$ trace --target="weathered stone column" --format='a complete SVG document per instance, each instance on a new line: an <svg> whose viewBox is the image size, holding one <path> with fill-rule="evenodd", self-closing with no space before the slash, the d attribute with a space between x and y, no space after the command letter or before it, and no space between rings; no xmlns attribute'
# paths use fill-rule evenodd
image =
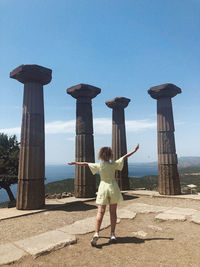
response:
<svg viewBox="0 0 200 267"><path fill-rule="evenodd" d="M78 162L95 162L94 151L93 126L92 105L91 99L97 96L101 91L101 89L90 85L84 84L80 84L75 86L74 86L67 89L67 93L73 97L77 99L76 106L76 145L75 160ZM95 178L92 174L88 167L84 166L76 166L75 171L75 187L74 189L75 193L75 197L78 197L82 198L87 197L94 197L96 190L96 183Z"/></svg>
<svg viewBox="0 0 200 267"><path fill-rule="evenodd" d="M174 195L181 194L181 190L178 170L177 167L177 163L178 163L175 145L174 130L174 125L172 105L171 98L175 96L180 93L181 93L181 89L176 86L172 84L161 84L163 85L156 86L149 89L148 92L152 98L157 99L157 121L158 143L158 161L159 181L158 179L159 187L159 193L163 195Z"/></svg>
<svg viewBox="0 0 200 267"><path fill-rule="evenodd" d="M39 209L45 206L45 201L44 180L45 176L45 166L44 119L43 87L51 81L52 70L36 65L21 65L15 69L10 73L10 77L24 84L23 114L21 132L20 156L19 163L18 183L17 202L17 209Z"/></svg>
<svg viewBox="0 0 200 267"><path fill-rule="evenodd" d="M130 99L123 97L117 97L113 99L106 101L106 105L110 108L112 109L112 148L114 160L116 160L127 153L126 135L125 124L125 119L124 110L128 105L130 101ZM125 159L124 164L123 170L121 171L116 171L116 179L121 190L127 190L130 188L128 174L128 168L127 159Z"/></svg>

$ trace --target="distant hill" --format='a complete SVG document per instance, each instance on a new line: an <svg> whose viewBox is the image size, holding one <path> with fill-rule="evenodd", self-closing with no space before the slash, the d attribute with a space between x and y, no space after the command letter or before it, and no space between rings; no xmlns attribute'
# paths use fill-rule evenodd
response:
<svg viewBox="0 0 200 267"><path fill-rule="evenodd" d="M178 158L178 167L180 168L197 167L199 166L200 168L200 157L182 157ZM157 168L158 164L157 162L143 162L139 163L129 163L129 166L136 167L144 168L146 167L151 168L149 167L153 168Z"/></svg>
<svg viewBox="0 0 200 267"><path fill-rule="evenodd" d="M180 157L178 160L178 167L181 168L185 168L189 167L200 166L200 157Z"/></svg>

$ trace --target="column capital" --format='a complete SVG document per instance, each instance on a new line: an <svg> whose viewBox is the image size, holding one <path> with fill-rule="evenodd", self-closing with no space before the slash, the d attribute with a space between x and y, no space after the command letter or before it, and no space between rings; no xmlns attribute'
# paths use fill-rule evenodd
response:
<svg viewBox="0 0 200 267"><path fill-rule="evenodd" d="M38 65L32 64L28 64L26 65L21 65L16 68L11 72L10 73L10 78L11 78L15 79L24 84L28 82L37 82L43 85L45 85L49 83L51 81L52 77L52 70Z"/></svg>
<svg viewBox="0 0 200 267"><path fill-rule="evenodd" d="M121 97L117 97L111 100L106 101L105 103L108 107L113 109L114 108L124 108L122 109L126 108L131 100L129 98Z"/></svg>
<svg viewBox="0 0 200 267"><path fill-rule="evenodd" d="M80 97L87 97L91 99L96 97L101 91L101 89L97 87L87 84L80 84L73 86L69 88L66 90L67 94L69 94L73 97L77 99Z"/></svg>
<svg viewBox="0 0 200 267"><path fill-rule="evenodd" d="M167 97L172 98L178 94L180 94L182 92L180 88L175 85L170 83L165 83L167 84L162 84L157 86L151 87L148 91L149 95L153 98L158 100L158 99L162 98L166 98Z"/></svg>

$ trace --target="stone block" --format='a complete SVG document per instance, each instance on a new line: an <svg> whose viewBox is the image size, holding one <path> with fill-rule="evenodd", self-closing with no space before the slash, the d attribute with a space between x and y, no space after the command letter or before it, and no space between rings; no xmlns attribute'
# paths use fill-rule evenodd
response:
<svg viewBox="0 0 200 267"><path fill-rule="evenodd" d="M118 209L117 213L117 217L121 219L134 219L136 217L136 213L129 210L125 208L126 209Z"/></svg>
<svg viewBox="0 0 200 267"><path fill-rule="evenodd" d="M166 214L174 214L187 216L191 216L195 214L196 214L197 210L193 209L185 208L174 207L169 209L163 212Z"/></svg>
<svg viewBox="0 0 200 267"><path fill-rule="evenodd" d="M165 213L162 213L158 214L156 217L155 215L155 219L161 220L164 221L186 221L186 217L185 215L177 214Z"/></svg>
<svg viewBox="0 0 200 267"><path fill-rule="evenodd" d="M87 97L91 99L97 96L101 91L101 89L97 87L91 85L85 84L79 84L74 86L73 86L67 89L67 93L71 95L73 97L77 99L78 98L83 97Z"/></svg>
<svg viewBox="0 0 200 267"><path fill-rule="evenodd" d="M10 74L10 78L11 78L15 79L24 84L28 82L37 82L43 85L47 84L51 81L52 77L52 70L38 65L32 64L28 64L26 65L21 65L14 69Z"/></svg>
<svg viewBox="0 0 200 267"><path fill-rule="evenodd" d="M192 216L191 222L198 224L200 224L200 212L197 212L193 215Z"/></svg>
<svg viewBox="0 0 200 267"><path fill-rule="evenodd" d="M175 85L170 83L165 83L167 84L162 84L157 86L151 87L148 91L152 98L157 99L164 97L169 97L171 98L181 93L181 89Z"/></svg>
<svg viewBox="0 0 200 267"><path fill-rule="evenodd" d="M27 238L23 240L21 240L14 242L14 244L33 256L35 258L45 253L59 249L64 247L67 245L71 244L76 243L76 237L73 235L61 232L57 230L53 230L55 231L50 231L39 235Z"/></svg>
<svg viewBox="0 0 200 267"><path fill-rule="evenodd" d="M136 232L132 232L132 234L138 236L145 237L149 234L143 231L138 231Z"/></svg>
<svg viewBox="0 0 200 267"><path fill-rule="evenodd" d="M155 213L162 212L170 208L168 207L158 206L145 204L143 203L133 203L133 204L126 206L126 210L127 209L130 211L134 211L136 213Z"/></svg>
<svg viewBox="0 0 200 267"><path fill-rule="evenodd" d="M22 249L18 248L12 244L11 243L7 243L7 244L0 245L0 265L5 265L13 263L21 259L22 257L27 255Z"/></svg>

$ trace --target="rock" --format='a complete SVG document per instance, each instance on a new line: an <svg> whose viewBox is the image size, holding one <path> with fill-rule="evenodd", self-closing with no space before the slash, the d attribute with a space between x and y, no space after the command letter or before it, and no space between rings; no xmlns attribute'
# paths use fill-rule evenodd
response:
<svg viewBox="0 0 200 267"><path fill-rule="evenodd" d="M184 221L186 220L186 216L185 215L177 214L163 213L158 214L155 218L156 219L166 221Z"/></svg>
<svg viewBox="0 0 200 267"><path fill-rule="evenodd" d="M50 199L54 199L54 195L49 194L47 198Z"/></svg>
<svg viewBox="0 0 200 267"><path fill-rule="evenodd" d="M62 197L62 195L60 194L56 194L56 198L59 199L63 198Z"/></svg>
<svg viewBox="0 0 200 267"><path fill-rule="evenodd" d="M152 225L148 225L148 229L149 228L156 231L162 231L162 229L163 228Z"/></svg>
<svg viewBox="0 0 200 267"><path fill-rule="evenodd" d="M61 194L61 198L66 198L70 196L65 192Z"/></svg>
<svg viewBox="0 0 200 267"><path fill-rule="evenodd" d="M156 213L164 211L170 208L168 207L158 206L145 204L143 203L132 203L134 204L129 204L126 208L127 210L132 211L138 213Z"/></svg>
<svg viewBox="0 0 200 267"><path fill-rule="evenodd" d="M77 235L78 234L84 234L93 232L96 222L96 216L92 216L94 217L91 217L76 221L72 224L68 225L65 226L57 229L58 231L65 232L65 233ZM110 217L109 213L106 212L103 219L101 226L101 229L104 229L110 226ZM121 219L117 219L117 223L119 223Z"/></svg>
<svg viewBox="0 0 200 267"><path fill-rule="evenodd" d="M127 209L119 209L117 212L117 217L123 219L134 219L136 217L136 213L132 211L130 211Z"/></svg>
<svg viewBox="0 0 200 267"><path fill-rule="evenodd" d="M15 245L33 256L35 258L45 253L59 249L64 247L67 245L76 243L77 240L75 236L70 234L64 233L60 231L56 230L53 230L39 235L27 238L23 240L15 241L14 244Z"/></svg>
<svg viewBox="0 0 200 267"><path fill-rule="evenodd" d="M195 213L197 214L192 215L191 223L192 222L193 222L197 224L200 224L200 212Z"/></svg>
<svg viewBox="0 0 200 267"><path fill-rule="evenodd" d="M0 265L8 264L13 263L18 260L27 255L23 250L17 247L10 243L5 244L1 245L0 246Z"/></svg>
<svg viewBox="0 0 200 267"><path fill-rule="evenodd" d="M166 214L174 214L181 215L190 216L196 213L196 210L195 209L185 208L174 207L169 209L163 212Z"/></svg>
<svg viewBox="0 0 200 267"><path fill-rule="evenodd" d="M15 200L8 202L8 208L11 208L16 207L16 200Z"/></svg>
<svg viewBox="0 0 200 267"><path fill-rule="evenodd" d="M149 234L143 231L138 231L136 232L132 232L133 235L145 237Z"/></svg>
<svg viewBox="0 0 200 267"><path fill-rule="evenodd" d="M74 196L74 194L70 192L64 192L62 193L48 194L46 194L46 198L49 199L60 199Z"/></svg>

